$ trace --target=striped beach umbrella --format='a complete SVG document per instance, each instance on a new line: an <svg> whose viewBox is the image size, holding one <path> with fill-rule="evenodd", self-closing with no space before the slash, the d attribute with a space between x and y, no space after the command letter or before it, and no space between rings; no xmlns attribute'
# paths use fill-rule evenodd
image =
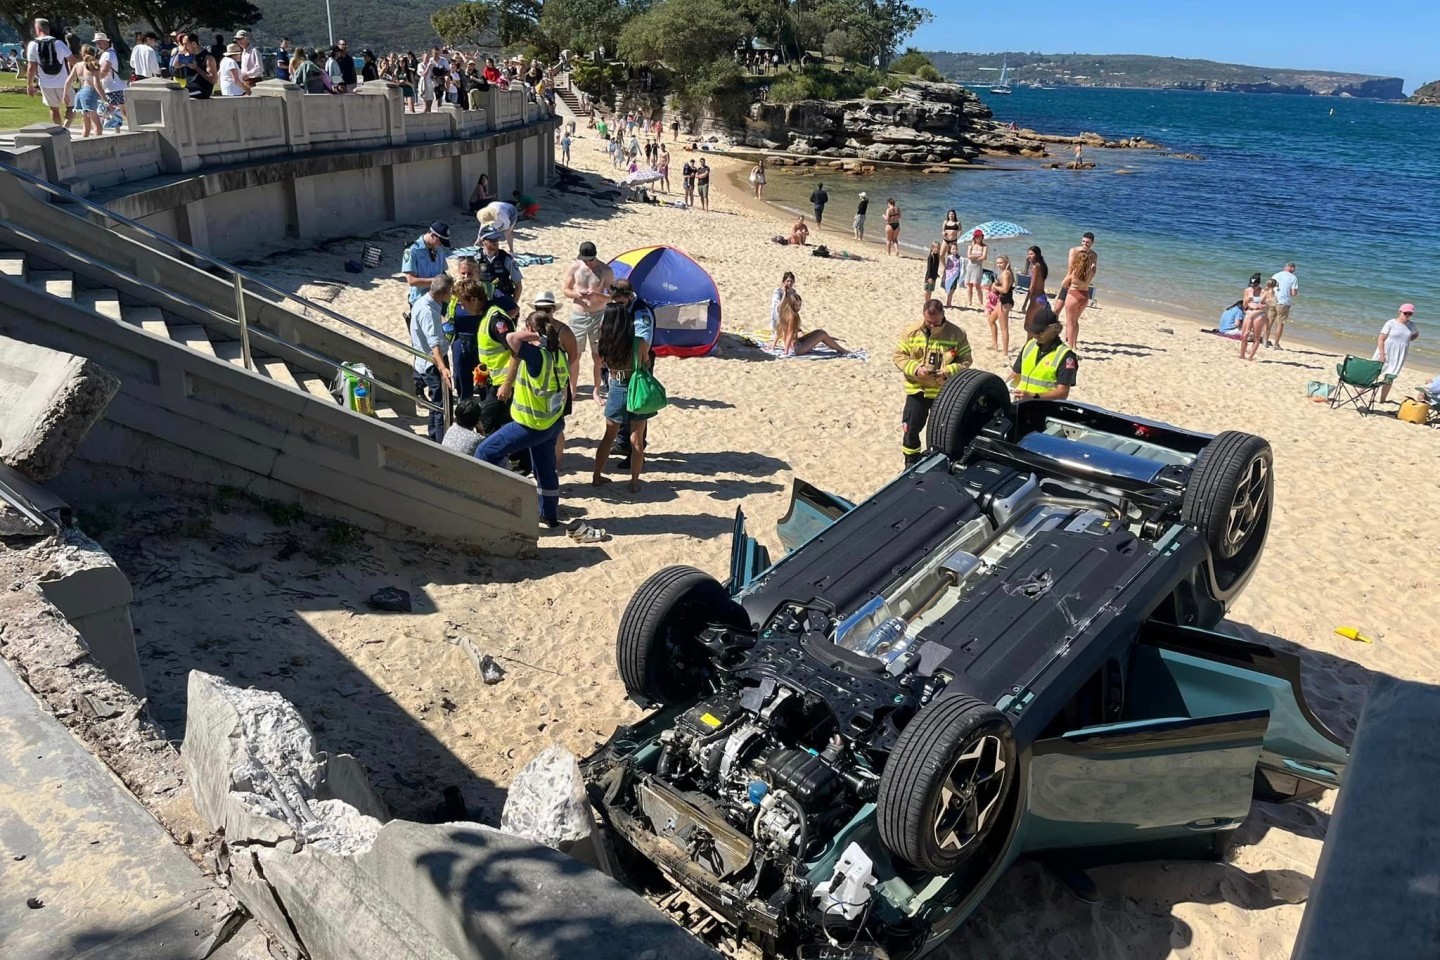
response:
<svg viewBox="0 0 1440 960"><path fill-rule="evenodd" d="M1020 225L1013 222L1000 220L991 220L977 225L966 232L981 231L987 240L1000 240L1016 238L1031 235L1031 232Z"/></svg>

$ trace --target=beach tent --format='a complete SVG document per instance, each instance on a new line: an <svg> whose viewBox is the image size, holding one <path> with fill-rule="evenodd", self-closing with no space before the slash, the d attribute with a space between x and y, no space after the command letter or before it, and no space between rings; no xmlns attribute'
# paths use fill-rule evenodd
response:
<svg viewBox="0 0 1440 960"><path fill-rule="evenodd" d="M617 279L629 278L639 297L651 306L655 314L656 326L653 346L658 356L693 357L709 354L718 340L721 321L721 310L718 290L712 278L701 266L679 249L663 245L635 249L622 254L609 262Z"/></svg>

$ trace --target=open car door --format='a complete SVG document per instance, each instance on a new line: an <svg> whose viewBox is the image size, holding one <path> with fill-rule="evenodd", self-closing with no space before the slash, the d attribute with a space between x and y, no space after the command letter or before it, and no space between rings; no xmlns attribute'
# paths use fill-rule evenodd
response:
<svg viewBox="0 0 1440 960"><path fill-rule="evenodd" d="M854 503L819 489L798 479L793 482L789 508L777 527L777 534L787 554L820 534L838 519L854 509ZM733 597L743 590L772 564L767 549L747 533L743 509L737 508L733 537L728 590Z"/></svg>

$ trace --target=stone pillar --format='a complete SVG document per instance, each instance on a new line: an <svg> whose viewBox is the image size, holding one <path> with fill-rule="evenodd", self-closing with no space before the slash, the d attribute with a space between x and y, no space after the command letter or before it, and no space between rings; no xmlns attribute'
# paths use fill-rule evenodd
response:
<svg viewBox="0 0 1440 960"><path fill-rule="evenodd" d="M310 148L310 138L303 104L304 90L297 85L284 81L273 79L264 81L252 88L251 96L281 98L284 102L285 139L291 153L301 153L308 152Z"/></svg>
<svg viewBox="0 0 1440 960"><path fill-rule="evenodd" d="M524 136L517 138L515 145L515 189L524 192L527 188L526 178L527 166L526 160L527 154L532 148L530 144L530 137Z"/></svg>
<svg viewBox="0 0 1440 960"><path fill-rule="evenodd" d="M294 238L301 239L320 235L322 232L314 221L316 203L312 177L293 177L288 180L287 201L289 206L288 217Z"/></svg>
<svg viewBox="0 0 1440 960"><path fill-rule="evenodd" d="M405 125L404 102L400 86L386 81L374 82L367 81L359 86L356 95L385 97L387 101L387 120L386 125L388 141L391 146L402 145L407 142Z"/></svg>
<svg viewBox="0 0 1440 960"><path fill-rule="evenodd" d="M131 129L140 130L154 130L160 134L162 163L166 172L175 173L194 171L201 166L193 130L189 99L183 87L161 78L151 78L130 84L126 97Z"/></svg>
<svg viewBox="0 0 1440 960"><path fill-rule="evenodd" d="M66 186L75 180L75 167L70 134L62 127L43 122L26 126L16 133L14 141L16 148L38 147L43 158L44 178L56 186Z"/></svg>

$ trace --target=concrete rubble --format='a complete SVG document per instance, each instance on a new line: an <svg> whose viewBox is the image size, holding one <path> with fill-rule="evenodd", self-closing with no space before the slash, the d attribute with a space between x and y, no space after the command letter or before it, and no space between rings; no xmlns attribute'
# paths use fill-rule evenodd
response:
<svg viewBox="0 0 1440 960"><path fill-rule="evenodd" d="M280 942L314 960L486 960L560 960L583 954L595 960L643 957L714 958L716 954L614 880L553 848L588 838L592 820L575 756L556 746L540 754L519 777L505 812L506 822L529 837L515 836L478 823L423 824L389 818L354 758L323 754L296 709L276 693L236 688L220 678L192 670L188 687L186 739L182 751L197 806L208 827L224 837L216 861L235 895Z"/></svg>
<svg viewBox="0 0 1440 960"><path fill-rule="evenodd" d="M89 432L120 388L120 381L92 360L5 337L0 336L0 447L0 460L39 482L54 479Z"/></svg>

